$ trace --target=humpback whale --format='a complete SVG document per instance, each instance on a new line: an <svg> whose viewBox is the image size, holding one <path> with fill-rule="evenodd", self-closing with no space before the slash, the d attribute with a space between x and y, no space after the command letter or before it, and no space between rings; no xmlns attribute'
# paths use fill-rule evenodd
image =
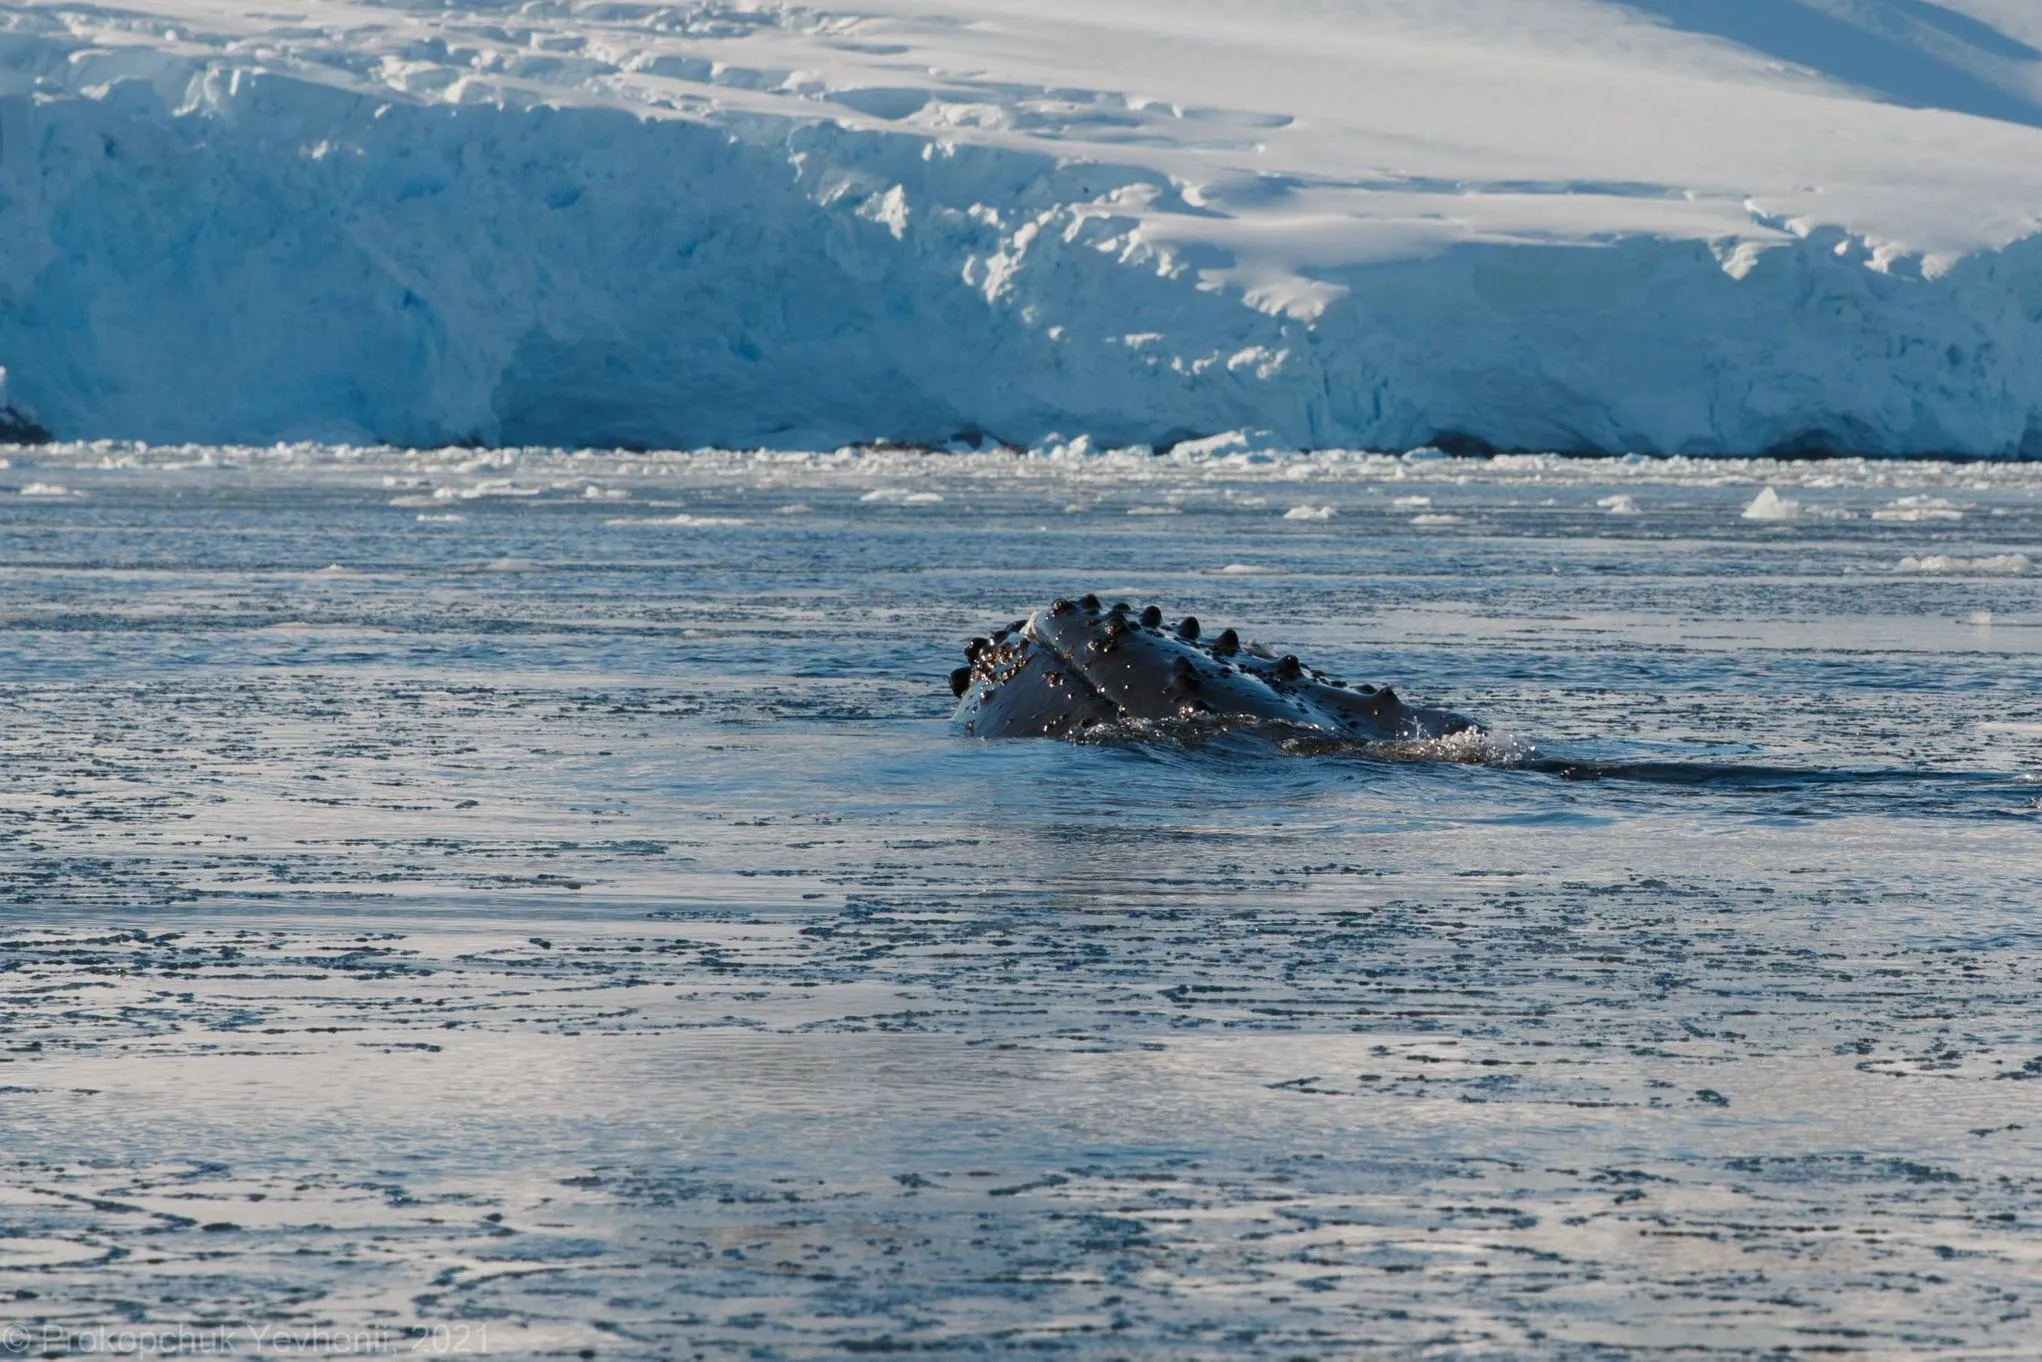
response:
<svg viewBox="0 0 2042 1362"><path fill-rule="evenodd" d="M1064 600L966 643L966 663L950 675L951 692L961 701L953 720L966 734L983 738L1074 737L1107 725L1160 720L1231 720L1366 742L1440 738L1480 728L1475 722L1446 710L1408 705L1386 686L1346 684L1299 661L1241 640L1233 628L1208 637L1195 616L1166 626L1161 610L1153 604L1138 612L1123 601L1103 607L1096 595Z"/></svg>

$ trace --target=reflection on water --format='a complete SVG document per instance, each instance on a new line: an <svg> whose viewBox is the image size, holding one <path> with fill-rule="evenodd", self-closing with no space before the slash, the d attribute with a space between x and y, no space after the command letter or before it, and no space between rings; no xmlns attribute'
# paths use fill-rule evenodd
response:
<svg viewBox="0 0 2042 1362"><path fill-rule="evenodd" d="M783 1357L1058 1350L1085 1357L1715 1349L2016 1350L2026 1342L2042 1199L2042 779L2041 467L1448 460L445 455L54 449L0 472L8 727L0 731L7 1175L0 1179L0 1316L45 1330L114 1323L487 1328L490 1351ZM1480 751L1371 750L1243 733L979 744L951 732L945 675L967 636L1085 588L1188 612L1492 726ZM1803 509L1788 522L1741 516L1768 481Z"/></svg>

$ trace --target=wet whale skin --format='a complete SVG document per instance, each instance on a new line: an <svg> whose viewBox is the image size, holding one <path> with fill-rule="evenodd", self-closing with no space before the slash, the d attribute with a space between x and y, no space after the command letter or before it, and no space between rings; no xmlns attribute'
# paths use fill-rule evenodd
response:
<svg viewBox="0 0 2042 1362"><path fill-rule="evenodd" d="M1348 684L1302 664L1295 656L1277 656L1241 643L1233 629L1208 638L1194 617L1166 625L1156 606L1137 613L1123 603L1103 607L1095 596L1060 601L965 645L966 666L953 671L950 685L961 702L953 720L967 734L983 738L1071 737L1107 724L1214 716L1319 731L1369 742L1437 738L1480 728L1474 721L1446 710L1408 705L1386 686Z"/></svg>

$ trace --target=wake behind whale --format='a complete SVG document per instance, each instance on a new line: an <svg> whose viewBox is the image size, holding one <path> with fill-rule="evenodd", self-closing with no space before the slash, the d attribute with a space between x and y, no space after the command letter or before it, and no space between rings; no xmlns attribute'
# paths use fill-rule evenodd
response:
<svg viewBox="0 0 2042 1362"><path fill-rule="evenodd" d="M1177 747L1246 756L1258 750L1292 756L1344 756L1376 761L1448 763L1534 773L1562 780L1709 789L1758 795L1899 786L2001 788L2008 780L1992 773L1922 768L1802 767L1770 762L1678 759L1639 754L1551 752L1446 709L1406 703L1389 685L1352 684L1243 638L1231 627L1209 637L1195 616L1169 625L1154 604L1142 610L1090 596L1063 600L966 643L966 665L952 672L949 685L960 702L951 722L965 735L986 739L1052 737L1093 744Z"/></svg>

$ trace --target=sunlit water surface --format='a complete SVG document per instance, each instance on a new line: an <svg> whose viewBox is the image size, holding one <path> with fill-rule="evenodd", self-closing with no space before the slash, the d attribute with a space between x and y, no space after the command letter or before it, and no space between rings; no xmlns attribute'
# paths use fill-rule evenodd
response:
<svg viewBox="0 0 2042 1362"><path fill-rule="evenodd" d="M2042 466L984 456L500 455L102 447L14 451L0 478L2 1028L0 1314L59 1352L103 1327L369 1330L504 1355L819 1357L859 1352L1173 1358L1818 1351L2035 1355L2042 1293ZM1421 762L1227 742L979 743L950 732L945 677L969 635L1088 588L1240 629L1338 674L1482 717L1497 735L1485 763Z"/></svg>

